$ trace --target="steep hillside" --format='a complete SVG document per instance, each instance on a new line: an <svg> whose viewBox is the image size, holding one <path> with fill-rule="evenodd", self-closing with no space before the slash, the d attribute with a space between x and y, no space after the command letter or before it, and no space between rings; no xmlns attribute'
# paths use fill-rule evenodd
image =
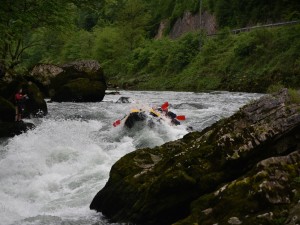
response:
<svg viewBox="0 0 300 225"><path fill-rule="evenodd" d="M63 64L73 61L92 59L99 61L105 72L108 83L115 87L139 89L164 89L198 91L214 89L249 91L265 91L270 85L277 84L299 87L299 26L287 27L272 29L262 29L234 36L230 34L229 30L255 25L295 20L300 20L300 4L298 0L252 1L222 0L164 0L124 0L120 1L108 0L93 0L88 5L76 4L81 1L72 1L67 4L63 4L64 8L49 10L56 15L56 24L47 21L47 27L35 20L26 20L26 15L20 16L19 22L9 26L5 22L0 24L8 32L1 32L3 37L0 42L0 53L3 57L0 62L0 67L24 73L27 69L39 63ZM14 7L12 13L0 9L0 14L8 21L13 15L17 16L22 14L18 7ZM44 9L46 16L49 9L46 4L28 11L28 17L35 19L35 14ZM217 32L222 34L215 37L206 36ZM59 13L63 13L68 20L62 20ZM22 0L16 0L15 5L21 4ZM28 28L25 36L23 31L24 27Z"/></svg>
<svg viewBox="0 0 300 225"><path fill-rule="evenodd" d="M202 91L205 90L223 90L257 92L265 92L270 86L279 85L296 88L300 88L300 25L293 25L291 26L268 29L259 29L236 35L227 32L221 35L210 37L204 35L200 36L196 33L186 35L175 41L165 39L148 42L141 48L134 50L131 55L130 62L130 72L116 76L116 82L123 87L137 89ZM199 40L201 40L201 49L199 50ZM131 74L135 74L134 78ZM111 82L115 82L112 78Z"/></svg>

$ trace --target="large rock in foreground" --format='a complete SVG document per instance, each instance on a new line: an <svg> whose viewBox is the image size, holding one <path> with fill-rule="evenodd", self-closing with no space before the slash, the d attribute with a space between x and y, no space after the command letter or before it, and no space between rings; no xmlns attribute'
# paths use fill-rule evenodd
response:
<svg viewBox="0 0 300 225"><path fill-rule="evenodd" d="M300 104L292 101L286 89L274 96L266 96L242 108L230 118L222 120L201 132L189 133L180 140L174 141L152 149L140 149L126 155L113 165L108 182L92 201L90 208L101 212L113 221L141 224L275 224L279 221L291 225L293 217L299 211L300 189L300 173L299 169L300 159Z"/></svg>

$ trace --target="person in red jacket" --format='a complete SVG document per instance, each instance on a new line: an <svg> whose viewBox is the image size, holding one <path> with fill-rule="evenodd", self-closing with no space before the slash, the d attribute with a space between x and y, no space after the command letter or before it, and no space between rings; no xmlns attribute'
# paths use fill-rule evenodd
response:
<svg viewBox="0 0 300 225"><path fill-rule="evenodd" d="M25 104L24 105L26 98L27 100L27 95L25 94L24 96L23 91L22 89L18 89L20 90L16 93L15 97L15 101L16 107L15 106L16 112L15 121L21 121L22 117L22 114L24 110Z"/></svg>

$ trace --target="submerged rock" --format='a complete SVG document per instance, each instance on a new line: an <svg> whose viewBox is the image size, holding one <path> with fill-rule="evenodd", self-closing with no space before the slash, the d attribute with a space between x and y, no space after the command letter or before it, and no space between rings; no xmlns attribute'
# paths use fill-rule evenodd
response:
<svg viewBox="0 0 300 225"><path fill-rule="evenodd" d="M299 181L300 174L299 167L300 159L299 155L300 147L300 105L290 99L288 91L285 89L276 95L268 95L242 108L231 117L220 121L200 132L193 132L186 135L181 140L173 141L152 149L140 149L126 155L114 164L111 170L109 179L104 188L98 192L91 203L90 208L101 212L113 221L141 224L197 224L199 220L203 224L265 224L273 224L278 221L285 221L292 220L293 212L300 199L298 190L300 190Z"/></svg>

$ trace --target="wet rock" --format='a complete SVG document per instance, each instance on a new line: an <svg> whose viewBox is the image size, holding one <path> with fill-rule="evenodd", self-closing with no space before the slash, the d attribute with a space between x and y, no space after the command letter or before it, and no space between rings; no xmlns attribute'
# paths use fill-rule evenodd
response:
<svg viewBox="0 0 300 225"><path fill-rule="evenodd" d="M111 169L109 180L103 189L99 191L91 203L90 208L101 212L113 221L141 224L193 224L199 221L203 224L228 224L228 221L240 221L244 224L274 224L274 221L281 221L287 219L293 206L299 201L299 194L295 194L294 190L299 190L300 137L300 105L291 101L286 89L275 95L268 95L242 108L231 117L220 121L200 132L191 132L179 140L150 149L140 149L128 154L115 163ZM268 212L272 212L272 216L264 217L258 217ZM235 217L239 220L229 219ZM205 210L210 209L208 214Z"/></svg>
<svg viewBox="0 0 300 225"><path fill-rule="evenodd" d="M123 97L123 96L119 98L116 102L117 103L130 103L131 101L130 97Z"/></svg>
<svg viewBox="0 0 300 225"><path fill-rule="evenodd" d="M0 115L0 121L14 121L15 115L15 101L14 97L17 91L21 88L23 89L23 94L27 94L28 98L25 103L25 109L22 116L27 118L32 116L34 117L38 116L40 117L46 115L48 112L47 105L44 99L44 95L36 85L30 81L27 81L24 77L20 76L16 78L10 82L4 82L1 88L0 96L11 104L9 106L9 112L7 106L8 108L7 102L0 101ZM6 114L5 112L1 110L5 110Z"/></svg>
<svg viewBox="0 0 300 225"><path fill-rule="evenodd" d="M20 122L0 122L0 137L12 137L16 135L18 135L27 131L35 128L34 124L30 123L26 123L22 121L18 121Z"/></svg>

